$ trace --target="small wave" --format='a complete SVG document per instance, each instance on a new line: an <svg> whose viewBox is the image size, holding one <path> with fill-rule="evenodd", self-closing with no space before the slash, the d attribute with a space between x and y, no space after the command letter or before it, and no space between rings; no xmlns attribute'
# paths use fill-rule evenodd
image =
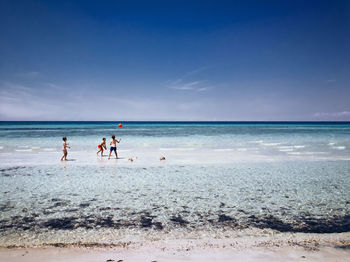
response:
<svg viewBox="0 0 350 262"><path fill-rule="evenodd" d="M44 151L54 151L56 149L54 148L43 148Z"/></svg>
<svg viewBox="0 0 350 262"><path fill-rule="evenodd" d="M344 146L334 146L331 148L339 150L343 150L347 148Z"/></svg>
<svg viewBox="0 0 350 262"><path fill-rule="evenodd" d="M31 149L17 149L14 151L21 152L30 152L33 150Z"/></svg>
<svg viewBox="0 0 350 262"><path fill-rule="evenodd" d="M294 150L293 148L283 148L278 150L281 152L290 152Z"/></svg>
<svg viewBox="0 0 350 262"><path fill-rule="evenodd" d="M331 146L335 145L335 143L334 142L330 142L330 143L327 144Z"/></svg>
<svg viewBox="0 0 350 262"><path fill-rule="evenodd" d="M215 149L212 151L220 152L231 151L234 149Z"/></svg>
<svg viewBox="0 0 350 262"><path fill-rule="evenodd" d="M264 146L276 146L281 144L283 143L260 143Z"/></svg>
<svg viewBox="0 0 350 262"><path fill-rule="evenodd" d="M247 151L247 148L237 148L238 151Z"/></svg>
<svg viewBox="0 0 350 262"><path fill-rule="evenodd" d="M315 155L326 154L330 154L327 152L289 152L286 154L297 155Z"/></svg>
<svg viewBox="0 0 350 262"><path fill-rule="evenodd" d="M32 147L31 149L35 150L39 150L41 148L39 147Z"/></svg>
<svg viewBox="0 0 350 262"><path fill-rule="evenodd" d="M287 150L291 149L291 152L294 148L295 149L305 148L305 145L295 145L293 146L281 146L277 147L280 149L281 152L281 148L283 151L284 149Z"/></svg>
<svg viewBox="0 0 350 262"><path fill-rule="evenodd" d="M256 141L248 141L248 143L255 143L259 144L263 143L263 140L258 140Z"/></svg>
<svg viewBox="0 0 350 262"><path fill-rule="evenodd" d="M4 147L2 146L0 146L0 149L4 149Z"/></svg>

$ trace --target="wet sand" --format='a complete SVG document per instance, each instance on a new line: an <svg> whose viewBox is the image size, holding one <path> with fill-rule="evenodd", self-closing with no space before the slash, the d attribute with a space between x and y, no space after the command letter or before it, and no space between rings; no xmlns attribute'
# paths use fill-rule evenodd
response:
<svg viewBox="0 0 350 262"><path fill-rule="evenodd" d="M0 261L13 262L31 262L42 261L59 262L63 261L80 262L101 262L106 261L110 262L115 261L121 262L132 261L136 262L141 261L157 262L176 261L271 261L350 261L350 249L346 249L330 247L322 247L317 250L311 250L300 247L276 247L264 248L258 247L247 250L243 250L232 248L223 248L217 247L190 249L175 249L175 248L163 250L158 248L146 246L138 249L104 248L106 249L96 248L80 248L76 247L64 248L55 247L41 248L2 249L0 249Z"/></svg>
<svg viewBox="0 0 350 262"><path fill-rule="evenodd" d="M49 245L44 245L36 247L4 247L0 249L0 261L12 262L13 261L23 262L46 261L54 262L65 261L80 262L117 261L121 262L132 261L156 261L160 262L175 261L290 261L350 261L350 233L342 233L338 234L280 234L275 236L265 237L247 236L234 239L204 239L192 240L188 239L184 240L164 240L148 242L123 242L112 244L100 244L88 243L62 244L58 243Z"/></svg>

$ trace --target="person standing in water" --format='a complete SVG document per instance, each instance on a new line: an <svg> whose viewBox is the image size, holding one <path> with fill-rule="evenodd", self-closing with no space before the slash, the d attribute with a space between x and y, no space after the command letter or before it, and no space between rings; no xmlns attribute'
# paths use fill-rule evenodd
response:
<svg viewBox="0 0 350 262"><path fill-rule="evenodd" d="M116 143L120 143L121 139L118 141L119 140L115 139L115 137L116 136L112 135L112 139L110 143L110 151L108 159L110 159L112 152L113 151L115 152L116 158L117 159L118 159L117 150L117 148Z"/></svg>
<svg viewBox="0 0 350 262"><path fill-rule="evenodd" d="M68 153L67 151L67 148L71 148L70 147L67 142L67 138L65 137L62 138L63 142L63 146L62 150L63 152L63 156L61 157L61 161L65 160L66 162Z"/></svg>
<svg viewBox="0 0 350 262"><path fill-rule="evenodd" d="M102 141L102 143L98 145L98 150L96 154L98 155L101 151L101 156L103 156L103 151L104 151L103 149L107 150L105 149L107 149L106 144L106 138L103 138Z"/></svg>

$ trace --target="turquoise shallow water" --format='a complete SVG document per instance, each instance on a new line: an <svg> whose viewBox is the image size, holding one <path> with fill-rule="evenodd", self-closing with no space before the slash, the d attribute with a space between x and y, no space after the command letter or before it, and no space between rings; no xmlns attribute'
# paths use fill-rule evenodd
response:
<svg viewBox="0 0 350 262"><path fill-rule="evenodd" d="M253 228L290 232L323 233L350 232L350 123L344 123L185 123L125 123L122 129L117 128L115 123L15 123L1 122L0 127L1 162L0 167L0 245L35 241L37 235L49 236L52 242L74 242L78 234L81 239L92 232L97 242L103 240L105 229L122 237L124 230L136 232L158 231L165 235L173 230L187 232L206 230L214 235L219 229L228 228L232 231ZM120 154L125 158L118 161L97 160L95 153L96 145L102 136L109 137L112 133L123 139L120 145ZM59 160L62 136L67 136L73 148L70 152L75 161L62 164ZM129 151L140 155L135 164L128 162L126 158ZM160 153L167 153L167 162L156 161L150 164ZM200 156L192 159L194 153ZM87 162L80 158L89 158ZM75 232L73 240L71 230ZM61 233L53 236L52 232Z"/></svg>

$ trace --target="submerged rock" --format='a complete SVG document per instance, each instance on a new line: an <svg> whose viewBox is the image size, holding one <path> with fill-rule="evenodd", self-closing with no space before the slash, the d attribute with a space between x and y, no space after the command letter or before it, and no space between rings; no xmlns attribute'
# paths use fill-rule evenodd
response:
<svg viewBox="0 0 350 262"><path fill-rule="evenodd" d="M224 222L231 221L235 222L236 220L233 218L224 214L220 215L219 216L218 222Z"/></svg>
<svg viewBox="0 0 350 262"><path fill-rule="evenodd" d="M189 223L189 222L185 220L179 215L177 216L172 216L170 219L171 221L177 223L181 225L185 225Z"/></svg>

